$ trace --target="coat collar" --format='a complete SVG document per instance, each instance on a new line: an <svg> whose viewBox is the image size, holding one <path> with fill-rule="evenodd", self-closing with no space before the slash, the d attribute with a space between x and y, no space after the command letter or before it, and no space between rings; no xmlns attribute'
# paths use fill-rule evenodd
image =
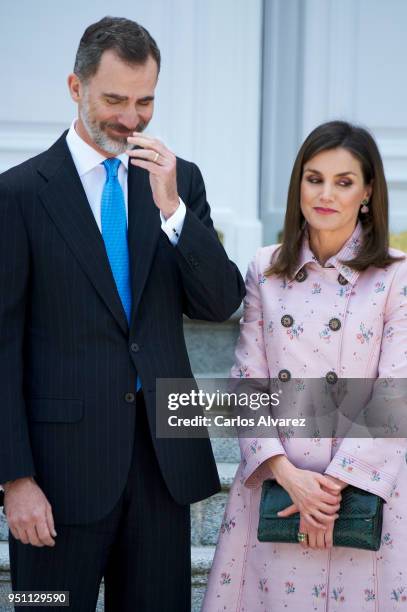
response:
<svg viewBox="0 0 407 612"><path fill-rule="evenodd" d="M67 130L43 156L37 169L39 174L46 180L39 193L40 199L66 242L94 287L126 335L129 331L129 327L110 267L103 239L93 215L66 141ZM153 201L148 173L130 164L128 174L128 206L129 216L128 231L133 299L131 322L135 320L135 313L148 276L161 226L159 212Z"/></svg>
<svg viewBox="0 0 407 612"><path fill-rule="evenodd" d="M128 327L127 320L110 267L102 237L90 207L80 179L67 145L65 132L44 155L38 171L46 181L39 193L40 198L48 213L97 292L105 303L120 326L124 333L128 333Z"/></svg>
<svg viewBox="0 0 407 612"><path fill-rule="evenodd" d="M337 254L328 259L324 267L333 267L337 269L338 273L344 277L350 283L354 285L360 273L343 263L354 258L359 251L362 245L363 228L359 220L353 232ZM299 261L294 273L294 277L302 268L308 264L313 263L319 266L318 260L312 251L309 244L309 236L307 226L305 227L303 235Z"/></svg>

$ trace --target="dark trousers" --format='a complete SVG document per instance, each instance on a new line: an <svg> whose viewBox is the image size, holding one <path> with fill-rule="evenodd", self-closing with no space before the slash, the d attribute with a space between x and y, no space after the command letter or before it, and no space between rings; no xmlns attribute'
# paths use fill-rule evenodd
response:
<svg viewBox="0 0 407 612"><path fill-rule="evenodd" d="M13 590L50 591L70 591L70 610L77 612L91 612L95 611L100 583L103 576L105 583L105 612L189 612L191 607L190 515L189 507L176 504L170 496L162 477L153 448L147 421L142 393L138 391L136 407L137 414L135 440L132 462L125 489L114 509L100 521L87 525L72 526L56 524L57 535L55 547L37 547L23 544L10 534L9 541L12 586ZM61 608L37 606L33 610L61 610Z"/></svg>

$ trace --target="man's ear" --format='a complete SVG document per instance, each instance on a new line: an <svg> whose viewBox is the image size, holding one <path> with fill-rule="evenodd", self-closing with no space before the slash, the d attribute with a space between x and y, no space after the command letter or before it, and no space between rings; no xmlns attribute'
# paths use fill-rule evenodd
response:
<svg viewBox="0 0 407 612"><path fill-rule="evenodd" d="M74 102L78 103L81 99L83 94L82 85L77 75L73 73L68 76L67 81L71 97Z"/></svg>

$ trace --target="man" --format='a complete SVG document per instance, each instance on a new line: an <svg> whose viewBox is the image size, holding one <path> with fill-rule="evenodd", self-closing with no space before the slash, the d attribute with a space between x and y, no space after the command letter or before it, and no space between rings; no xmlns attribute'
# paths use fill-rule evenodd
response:
<svg viewBox="0 0 407 612"><path fill-rule="evenodd" d="M208 439L156 439L155 434L155 378L179 378L192 376L183 335L183 315L214 321L226 320L241 303L244 292L243 281L235 265L228 260L213 228L201 173L195 165L175 157L163 143L142 133L153 115L154 92L160 66L160 53L154 40L144 28L130 20L108 17L86 28L78 49L74 71L67 79L71 95L78 106L78 118L50 149L0 176L0 339L1 415L0 482L4 483L4 505L8 521L12 584L14 590L69 591L72 611L94 611L101 577L105 577L106 611L180 612L190 609L190 553L189 504L219 491L219 479Z"/></svg>

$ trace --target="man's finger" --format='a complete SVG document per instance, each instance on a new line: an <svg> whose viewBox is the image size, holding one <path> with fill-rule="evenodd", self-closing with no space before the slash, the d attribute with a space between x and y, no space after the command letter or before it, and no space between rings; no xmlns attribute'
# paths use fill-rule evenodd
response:
<svg viewBox="0 0 407 612"><path fill-rule="evenodd" d="M22 541L21 538L21 533L19 529L15 526L10 526L10 523L9 525L9 529L16 540Z"/></svg>
<svg viewBox="0 0 407 612"><path fill-rule="evenodd" d="M37 523L36 527L36 531L39 539L42 544L48 546L54 546L55 542L51 536L46 520L45 521L45 518L38 523Z"/></svg>
<svg viewBox="0 0 407 612"><path fill-rule="evenodd" d="M167 151L166 147L159 141L151 137L145 135L137 134L138 135L128 137L127 140L130 144L135 144L148 149L155 151L164 156Z"/></svg>
<svg viewBox="0 0 407 612"><path fill-rule="evenodd" d="M131 158L135 159L143 159L154 163L160 165L165 165L166 160L164 156L155 151L151 149L135 149L133 150L126 150L126 154Z"/></svg>
<svg viewBox="0 0 407 612"><path fill-rule="evenodd" d="M37 547L42 547L43 545L38 537L37 531L36 530L35 525L28 527L26 530L30 544Z"/></svg>
<svg viewBox="0 0 407 612"><path fill-rule="evenodd" d="M56 533L54 522L52 510L51 506L47 506L46 511L46 520L49 532L51 536L56 537L57 535L57 531Z"/></svg>
<svg viewBox="0 0 407 612"><path fill-rule="evenodd" d="M155 163L133 158L130 159L131 164L132 164L139 167L144 169L153 174L157 175L161 174L160 170L163 167Z"/></svg>

